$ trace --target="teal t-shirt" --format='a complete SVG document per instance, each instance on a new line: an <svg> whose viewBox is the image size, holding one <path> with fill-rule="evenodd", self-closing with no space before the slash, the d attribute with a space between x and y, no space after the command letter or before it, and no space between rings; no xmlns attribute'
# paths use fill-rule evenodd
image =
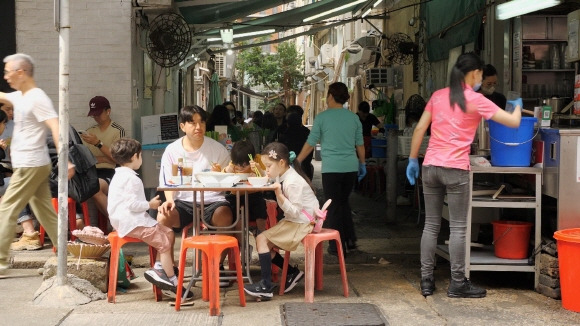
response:
<svg viewBox="0 0 580 326"><path fill-rule="evenodd" d="M321 143L322 169L322 173L341 173L358 171L358 159L355 146L359 146L364 145L362 133L362 126L357 115L352 112L342 108L329 109L317 115L308 138L307 143L311 146L315 147L317 143Z"/></svg>

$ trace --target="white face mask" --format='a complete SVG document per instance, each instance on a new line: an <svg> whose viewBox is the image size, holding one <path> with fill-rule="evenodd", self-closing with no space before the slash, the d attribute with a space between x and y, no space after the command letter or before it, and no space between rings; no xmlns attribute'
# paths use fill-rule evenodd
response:
<svg viewBox="0 0 580 326"><path fill-rule="evenodd" d="M476 93L481 87L482 83L480 82L478 83L476 83L473 87L473 89Z"/></svg>
<svg viewBox="0 0 580 326"><path fill-rule="evenodd" d="M481 92L486 95L490 95L494 93L495 89L495 87L493 86L489 87L483 87L481 88Z"/></svg>

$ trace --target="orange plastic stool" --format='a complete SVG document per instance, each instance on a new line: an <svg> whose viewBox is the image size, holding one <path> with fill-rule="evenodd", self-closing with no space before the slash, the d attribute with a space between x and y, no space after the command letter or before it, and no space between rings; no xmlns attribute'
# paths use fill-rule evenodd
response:
<svg viewBox="0 0 580 326"><path fill-rule="evenodd" d="M220 273L219 269L221 254L225 249L231 249L234 253L238 287L240 299L240 305L245 308L246 304L244 288L242 275L241 262L237 238L225 235L200 235L186 238L182 240L181 244L179 264L179 270L184 272L185 266L187 249L192 248L202 250L202 300L210 302L210 316L220 315L219 296L220 292L219 287L219 281ZM175 304L175 310L179 311L182 297L184 273L180 272L178 277L177 292Z"/></svg>
<svg viewBox="0 0 580 326"><path fill-rule="evenodd" d="M109 274L107 298L109 302L115 303L118 273L119 253L122 246L127 243L143 242L142 240L129 237L120 238L115 230L107 235L111 246L111 250L109 266ZM150 261L150 265L154 267L157 252L154 247L149 246ZM153 285L153 292L154 292L156 301L162 301L162 296L161 290L154 285Z"/></svg>
<svg viewBox="0 0 580 326"><path fill-rule="evenodd" d="M349 294L345 264L339 232L336 230L322 228L320 233L312 233L307 235L302 241L305 252L305 302L313 303L314 299L314 288L321 291L323 287L323 249L322 242L327 241L334 240L336 243L340 267L344 296L348 297ZM285 285L287 276L288 264L290 257L290 251L286 251L285 255L283 272L279 287L280 287L279 295L284 295Z"/></svg>
<svg viewBox="0 0 580 326"><path fill-rule="evenodd" d="M72 198L68 197L68 207L69 229L69 233L76 229L76 202ZM83 211L83 217L85 225L90 225L90 221L87 202L81 203ZM45 230L41 225L39 229L40 237L40 245L44 246ZM52 203L55 210L58 214L58 198L52 198ZM70 233L70 238L72 242L77 238Z"/></svg>

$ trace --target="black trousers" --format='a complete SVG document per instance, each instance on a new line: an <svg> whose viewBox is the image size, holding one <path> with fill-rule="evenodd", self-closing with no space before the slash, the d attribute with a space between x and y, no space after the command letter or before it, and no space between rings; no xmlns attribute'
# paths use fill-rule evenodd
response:
<svg viewBox="0 0 580 326"><path fill-rule="evenodd" d="M332 199L332 202L328 209L327 217L323 226L339 231L342 243L350 243L354 244L357 240L352 217L352 213L349 201L349 197L356 182L357 172L348 172L346 173L322 173L322 180L324 193L326 198L325 200ZM331 247L334 247L334 241L331 241Z"/></svg>

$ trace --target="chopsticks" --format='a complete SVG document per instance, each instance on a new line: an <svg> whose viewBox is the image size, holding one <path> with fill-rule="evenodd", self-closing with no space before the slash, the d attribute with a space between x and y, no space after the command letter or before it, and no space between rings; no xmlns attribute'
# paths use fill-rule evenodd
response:
<svg viewBox="0 0 580 326"><path fill-rule="evenodd" d="M261 174L258 168L256 166L254 169L254 173L255 173L257 177L261 177ZM253 158L251 154L248 154L249 159L252 161L253 161Z"/></svg>

